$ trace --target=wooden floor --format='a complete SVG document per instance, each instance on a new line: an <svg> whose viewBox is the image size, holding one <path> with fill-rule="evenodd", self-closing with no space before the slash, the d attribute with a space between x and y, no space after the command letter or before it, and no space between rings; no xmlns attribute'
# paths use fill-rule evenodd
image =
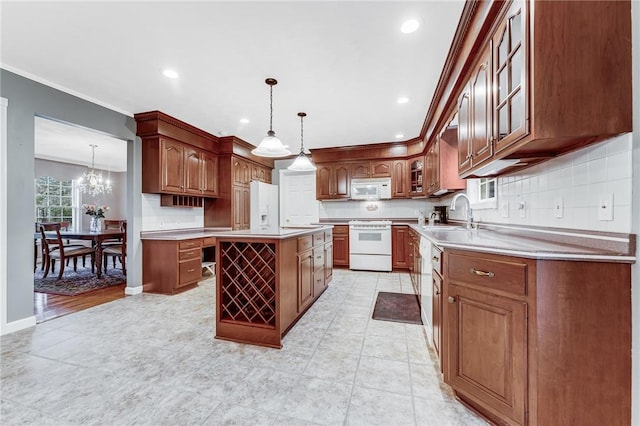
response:
<svg viewBox="0 0 640 426"><path fill-rule="evenodd" d="M65 315L125 297L124 289L125 291L126 283L120 285L112 286L89 293L75 296L65 296L34 292L34 313L37 323L39 323Z"/></svg>

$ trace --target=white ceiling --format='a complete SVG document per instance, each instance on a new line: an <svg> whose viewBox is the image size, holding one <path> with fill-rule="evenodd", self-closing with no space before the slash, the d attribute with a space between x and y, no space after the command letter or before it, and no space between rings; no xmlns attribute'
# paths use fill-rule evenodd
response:
<svg viewBox="0 0 640 426"><path fill-rule="evenodd" d="M412 139L419 135L464 4L463 0L435 1L250 2L238 1L216 2L18 2L4 1L0 2L1 36L0 62L4 68L66 90L128 114L157 109L216 135L235 135L255 145L265 136L269 125L269 88L263 81L268 77L275 77L273 127L277 135L295 152L299 149L300 135L299 111L306 111L304 139L306 148L332 147ZM399 31L401 22L416 17L422 24L416 33L406 35ZM181 78L172 81L161 74L164 67L176 70ZM411 98L405 105L396 102L401 95ZM240 118L250 119L249 124L240 124Z"/></svg>
<svg viewBox="0 0 640 426"><path fill-rule="evenodd" d="M95 149L95 168L115 172L123 172L127 170L127 142L92 130L61 122L39 117L35 117L34 157L42 159L88 166L92 166L92 149L90 145L98 145Z"/></svg>

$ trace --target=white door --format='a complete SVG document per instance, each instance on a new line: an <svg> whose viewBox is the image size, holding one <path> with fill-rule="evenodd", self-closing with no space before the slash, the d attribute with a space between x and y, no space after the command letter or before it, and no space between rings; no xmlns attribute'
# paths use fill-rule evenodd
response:
<svg viewBox="0 0 640 426"><path fill-rule="evenodd" d="M319 222L319 204L316 198L316 182L315 171L309 172L294 172L286 170L280 170L280 198L281 202L280 209L280 220L281 226L294 226L307 225Z"/></svg>

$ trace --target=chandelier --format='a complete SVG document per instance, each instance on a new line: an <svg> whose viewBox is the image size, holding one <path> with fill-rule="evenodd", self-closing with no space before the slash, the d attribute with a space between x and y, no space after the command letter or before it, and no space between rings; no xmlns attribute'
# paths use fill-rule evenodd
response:
<svg viewBox="0 0 640 426"><path fill-rule="evenodd" d="M303 137L303 119L307 114L303 112L299 112L298 115L300 117L301 127L301 142L300 151L298 155L292 164L288 168L288 170L297 171L313 171L317 169L312 163L310 159L306 156L304 152Z"/></svg>
<svg viewBox="0 0 640 426"><path fill-rule="evenodd" d="M93 196L105 193L110 193L112 189L110 179L103 179L102 173L95 170L95 148L98 146L94 144L90 144L92 151L92 157L91 168L83 173L83 174L79 179L78 187L82 193L88 193Z"/></svg>

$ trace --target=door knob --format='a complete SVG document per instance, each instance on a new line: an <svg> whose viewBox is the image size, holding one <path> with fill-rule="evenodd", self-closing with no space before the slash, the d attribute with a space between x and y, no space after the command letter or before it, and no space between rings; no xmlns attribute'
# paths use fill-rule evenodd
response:
<svg viewBox="0 0 640 426"><path fill-rule="evenodd" d="M455 303L455 297L449 296L448 298L448 302L451 304Z"/></svg>

